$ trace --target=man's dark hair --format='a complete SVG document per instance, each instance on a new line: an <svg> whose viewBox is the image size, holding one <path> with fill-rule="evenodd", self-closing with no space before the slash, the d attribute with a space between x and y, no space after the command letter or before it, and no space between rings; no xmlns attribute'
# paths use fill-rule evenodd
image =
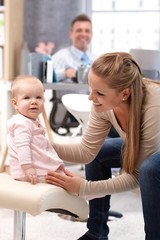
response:
<svg viewBox="0 0 160 240"><path fill-rule="evenodd" d="M90 18L85 14L81 14L77 16L72 20L71 24L71 28L73 26L75 22L79 21L83 21L87 22L85 21L92 23Z"/></svg>

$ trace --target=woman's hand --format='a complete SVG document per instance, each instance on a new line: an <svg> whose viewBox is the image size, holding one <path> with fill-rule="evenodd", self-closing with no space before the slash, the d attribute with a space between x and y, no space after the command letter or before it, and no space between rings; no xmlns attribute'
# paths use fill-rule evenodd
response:
<svg viewBox="0 0 160 240"><path fill-rule="evenodd" d="M79 195L81 181L81 177L78 176L65 169L63 169L63 170L65 174L54 172L56 171L49 171L47 176L46 177L46 182L57 186L62 188L69 192L74 194L78 194Z"/></svg>

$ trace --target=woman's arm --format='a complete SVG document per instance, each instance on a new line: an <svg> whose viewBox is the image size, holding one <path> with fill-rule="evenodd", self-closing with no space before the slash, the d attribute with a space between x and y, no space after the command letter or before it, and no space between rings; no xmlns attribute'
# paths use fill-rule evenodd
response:
<svg viewBox="0 0 160 240"><path fill-rule="evenodd" d="M93 181L88 181L72 173L67 170L64 171L66 175L62 175L53 171L49 171L47 176L46 177L46 181L51 184L64 188L68 192L82 196L94 196L95 198L99 196L103 196L130 190L135 188L138 187L138 182L137 177L138 179L138 173L135 172L135 173L131 175L126 173L123 173L123 174L113 178L107 180Z"/></svg>
<svg viewBox="0 0 160 240"><path fill-rule="evenodd" d="M23 123L17 124L16 128L15 126L14 134L15 148L16 146L18 160L20 165L25 164L32 164L31 151L31 140L32 136L31 134L31 130L29 126L26 126L27 123L25 122Z"/></svg>
<svg viewBox="0 0 160 240"><path fill-rule="evenodd" d="M111 123L107 120L107 115L104 119L101 114L96 114L93 109L92 109L90 114L88 123L83 135L80 143L72 144L74 143L64 144L58 144L54 143L53 146L59 156L59 157L65 161L75 163L88 163L94 159L98 153L106 138L111 127Z"/></svg>

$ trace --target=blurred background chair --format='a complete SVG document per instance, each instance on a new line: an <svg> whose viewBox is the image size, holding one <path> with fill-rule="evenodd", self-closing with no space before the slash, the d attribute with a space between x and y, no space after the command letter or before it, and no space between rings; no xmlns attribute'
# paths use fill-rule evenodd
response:
<svg viewBox="0 0 160 240"><path fill-rule="evenodd" d="M70 129L72 128L76 128L79 124L77 121L69 111L67 111L67 110L62 103L61 97L57 96L57 91L55 90L52 91L53 95L51 99L49 100L53 103L52 108L49 117L49 122L52 130L59 135L65 136L66 135L71 135ZM60 131L61 130L63 131Z"/></svg>

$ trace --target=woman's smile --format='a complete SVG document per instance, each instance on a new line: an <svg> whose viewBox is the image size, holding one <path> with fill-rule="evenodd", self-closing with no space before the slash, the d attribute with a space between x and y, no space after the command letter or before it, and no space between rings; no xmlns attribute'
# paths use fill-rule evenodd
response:
<svg viewBox="0 0 160 240"><path fill-rule="evenodd" d="M96 106L101 106L103 105L99 103L93 102L93 105Z"/></svg>

